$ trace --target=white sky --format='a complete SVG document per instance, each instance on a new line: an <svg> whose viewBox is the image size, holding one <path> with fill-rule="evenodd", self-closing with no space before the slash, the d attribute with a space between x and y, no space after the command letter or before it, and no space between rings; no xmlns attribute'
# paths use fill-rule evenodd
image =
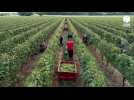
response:
<svg viewBox="0 0 134 100"><path fill-rule="evenodd" d="M18 13L16 12L0 12L1 13Z"/></svg>

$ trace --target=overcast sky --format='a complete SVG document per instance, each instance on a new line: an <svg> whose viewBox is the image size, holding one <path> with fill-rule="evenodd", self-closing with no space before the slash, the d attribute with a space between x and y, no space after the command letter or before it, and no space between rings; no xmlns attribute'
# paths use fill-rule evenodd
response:
<svg viewBox="0 0 134 100"><path fill-rule="evenodd" d="M1 13L18 13L16 12L0 12Z"/></svg>

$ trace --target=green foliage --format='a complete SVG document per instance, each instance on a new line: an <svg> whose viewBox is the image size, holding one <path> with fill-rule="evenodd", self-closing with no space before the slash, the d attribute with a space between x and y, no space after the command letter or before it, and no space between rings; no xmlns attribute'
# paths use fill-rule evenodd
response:
<svg viewBox="0 0 134 100"><path fill-rule="evenodd" d="M56 57L59 49L57 48L59 48L59 44L58 43L60 35L59 30L60 30L62 25L63 25L63 22L62 22L58 29L57 29L49 42L49 47L39 60L37 64L35 66L36 69L34 70L33 71L30 76L26 79L24 83L26 85L24 86L33 87L42 87L42 86L46 87L50 87L52 86L53 74L53 67L56 61Z"/></svg>
<svg viewBox="0 0 134 100"><path fill-rule="evenodd" d="M33 12L18 12L19 15L24 16L29 16L33 14Z"/></svg>
<svg viewBox="0 0 134 100"><path fill-rule="evenodd" d="M6 63L8 64L3 64L3 62L1 62L1 66L3 66L5 68L12 69L11 71L10 69L9 75L10 73L10 77L9 77L11 81L11 83L6 83L9 84L11 87L14 84L15 84L17 78L18 78L17 74L20 70L20 68L22 65L22 64L26 63L27 60L29 56L30 55L36 51L39 45L40 44L44 41L42 40L46 40L47 39L49 34L47 33L52 32L57 28L57 27L59 24L61 20L62 19L59 19L55 21L56 22L51 24L50 22L50 25L45 28L37 33L37 34L33 36L28 40L24 42L21 44L19 44L15 47L9 52L8 53L9 56L6 56L6 59L5 56L2 55L0 58L1 61L5 61L5 63ZM7 80L5 76L1 81ZM8 59L9 57L9 62L7 62L4 60ZM3 70L4 72L7 70ZM12 82L13 84L11 84ZM2 85L1 83L0 85Z"/></svg>
<svg viewBox="0 0 134 100"><path fill-rule="evenodd" d="M88 50L84 44L82 42L79 37L80 36L75 35L75 42L76 52L80 60L81 70L80 75L82 82L83 80L84 86L91 87L101 87L106 86L106 80L107 80L104 74L104 73L101 72L98 65L97 66L96 60ZM72 28L73 32L74 31L76 30Z"/></svg>
<svg viewBox="0 0 134 100"><path fill-rule="evenodd" d="M133 57L133 50L134 52L133 47L134 47L132 43L131 46L124 38L120 37L116 36L118 37L112 37L112 33L111 35L111 37L109 33L109 36L108 34L104 40L104 38L100 39L98 39L97 45L94 41L93 44L94 45L95 45L105 57L106 57L107 61L111 62L127 79L133 86L134 83L134 76L133 78L134 74L134 61L132 57ZM81 19L77 20L77 22L73 19L72 18L72 22L77 29L79 28L81 33L83 33L83 32L88 34L94 38L96 39L94 40L96 40L98 35L89 29L85 26L79 23L79 20L83 20ZM121 49L114 45L115 41L117 41L117 45L119 42L119 44L124 45L125 49L127 47L126 51L128 49L127 53L129 53L128 55L121 52ZM104 35L101 37L104 37L105 32L99 34ZM112 41L112 40L114 41L110 43L106 41ZM96 36L94 35L92 34L96 34ZM127 56L130 55L132 56ZM87 55L86 53L85 55ZM82 28L84 29L81 29ZM84 53L84 50L83 51Z"/></svg>

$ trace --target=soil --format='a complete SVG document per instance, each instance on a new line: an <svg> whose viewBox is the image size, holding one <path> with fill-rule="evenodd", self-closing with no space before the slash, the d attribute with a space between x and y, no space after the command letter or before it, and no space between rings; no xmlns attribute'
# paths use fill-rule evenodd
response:
<svg viewBox="0 0 134 100"><path fill-rule="evenodd" d="M36 55L34 55L29 57L26 64L22 65L21 69L19 73L20 76L21 74L22 79L21 80L17 80L19 81L16 83L16 87L22 87L23 85L23 80L32 72L33 68L33 67L39 59L40 54Z"/></svg>
<svg viewBox="0 0 134 100"><path fill-rule="evenodd" d="M56 71L57 73L58 66L60 61L63 60L63 50L65 50L61 47L59 51L59 53L57 57L57 62L54 66L54 73L53 78L54 76L53 81L53 87L80 87L82 82L81 81L80 77L79 76L76 80L72 81L64 81L58 80L58 77ZM80 73L80 64L77 56L75 52L74 53L73 58L76 63L76 64L78 68L78 73ZM63 31L63 35L67 33L69 31Z"/></svg>

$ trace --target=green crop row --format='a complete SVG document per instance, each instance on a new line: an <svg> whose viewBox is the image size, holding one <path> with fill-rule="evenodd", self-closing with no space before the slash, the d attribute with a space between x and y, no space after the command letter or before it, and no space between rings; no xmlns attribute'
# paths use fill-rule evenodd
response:
<svg viewBox="0 0 134 100"><path fill-rule="evenodd" d="M58 19L54 21L56 22L50 25L50 26L46 28L42 31L39 32L35 35L29 40L25 41L24 43L19 45L12 50L14 51L10 53L12 54L7 54L5 53L0 55L0 65L2 70L0 70L0 72L2 76L0 76L1 78L0 82L0 86L5 86L5 83L8 83L8 86L13 86L15 83L18 75L17 74L20 69L20 68L22 65L22 64L26 63L27 60L29 55L30 55L36 51L39 46L39 44L43 42L43 41L47 39L48 35L54 31L59 24L61 20L62 19ZM7 77L8 75L8 79ZM6 74L3 74L4 73Z"/></svg>
<svg viewBox="0 0 134 100"><path fill-rule="evenodd" d="M76 51L76 52L78 56L80 61L80 66L81 64L80 69L81 69L80 76L83 82L83 85L89 87L87 86L92 87L99 87L106 86L106 82L107 80L103 72L101 71L100 70L98 64L97 64L95 59L86 47L82 42L79 36L77 35L73 36L75 37L76 45L75 43ZM74 32L76 32L76 30L70 23L71 29Z"/></svg>
<svg viewBox="0 0 134 100"><path fill-rule="evenodd" d="M87 27L93 31L92 33L94 33L94 32L98 34L101 38L101 39L106 40L106 41L115 45L121 49L126 51L128 54L130 45L127 40L119 36L106 31L103 29L97 27L93 25L91 25L87 23L83 23L82 26L83 24L86 28Z"/></svg>
<svg viewBox="0 0 134 100"><path fill-rule="evenodd" d="M17 44L20 44L31 38L32 38L32 36L36 34L37 32L38 34L38 31L46 30L44 29L50 26L47 26L53 22L53 20L48 22L47 22L44 24L40 26L34 28L26 32L24 32L13 37L1 42L0 45L0 53L10 53L15 46L17 46Z"/></svg>
<svg viewBox="0 0 134 100"><path fill-rule="evenodd" d="M36 65L34 70L32 72L30 76L28 76L28 77L25 81L25 83L24 81L25 86L30 87L43 87L41 86L47 87L51 87L52 85L53 78L53 74L54 72L53 67L56 62L56 57L59 51L58 52L59 48L59 38L62 33L59 32L62 32L61 27L63 26L63 22L62 21L59 27L55 32L52 37L49 41L49 47L41 57Z"/></svg>
<svg viewBox="0 0 134 100"><path fill-rule="evenodd" d="M134 42L134 34L132 33L126 33L122 31L115 29L114 28L102 25L98 24L100 25L97 24L96 26L100 28L108 31L112 33L118 35L116 36L121 36L122 37L128 41L130 43Z"/></svg>
<svg viewBox="0 0 134 100"><path fill-rule="evenodd" d="M25 27L25 25L16 29L8 30L1 33L0 34L0 42L6 40L4 39L12 38L10 37L14 36L18 34L22 34L20 33L25 32L30 31L28 30L35 28L33 27L37 27L43 24L43 23L50 22L48 21L53 20L48 18L48 20L43 20L43 22L36 22L38 23L32 22L34 23L30 25L26 25Z"/></svg>
<svg viewBox="0 0 134 100"><path fill-rule="evenodd" d="M78 29L79 32L85 33L89 36L90 36L93 42L92 42L95 47L99 49L102 54L106 57L107 61L112 63L126 78L133 86L134 82L134 60L132 59L133 58L125 54L121 53L120 49L115 46L111 43L107 43L107 41L103 40L102 41L99 35L98 37L98 35L91 32L92 31L88 29L88 28L73 20L72 21L73 25L77 28L75 29Z"/></svg>
<svg viewBox="0 0 134 100"><path fill-rule="evenodd" d="M134 50L133 46L133 42L132 44L129 44L129 43L126 39L119 36L106 31L103 29L97 27L91 24L89 24L85 22L86 23L80 23L83 25L86 27L87 27L92 30L94 30L90 32L93 33L94 33L94 32L98 34L101 38L102 39L107 41L108 42L113 44L118 47L126 54L133 57L134 59L134 55L132 51ZM132 43L133 40L133 37L134 35L128 34L129 39Z"/></svg>
<svg viewBox="0 0 134 100"><path fill-rule="evenodd" d="M21 27L28 26L30 26L35 23L42 23L43 21L41 20L46 20L49 18L47 17L32 17L34 16L30 17L31 16L27 17L21 16L17 17L13 16L14 17L9 16L11 17L7 17L3 16L5 17L0 17L0 32L3 32L9 30L14 30L12 31L21 29Z"/></svg>
<svg viewBox="0 0 134 100"><path fill-rule="evenodd" d="M114 27L114 26L118 26L122 25L122 29L123 27L123 21L119 20L118 19L118 18L113 19L115 20L111 19L113 20L109 19L107 21L107 17L106 19L102 18L97 19L96 17L96 21L93 17L94 20L93 20L90 18L84 18L86 19L82 18L82 20L80 20L77 18L74 19L80 22L85 23L86 23L90 26L94 26L99 28L104 29L104 30L116 35L116 36L120 36L124 38L125 39L130 43L134 42L134 34L132 33L127 33L122 30L120 30ZM111 25L110 21L113 21L111 22L115 24L116 25ZM116 20L118 21L115 21ZM125 28L124 29L125 31Z"/></svg>

